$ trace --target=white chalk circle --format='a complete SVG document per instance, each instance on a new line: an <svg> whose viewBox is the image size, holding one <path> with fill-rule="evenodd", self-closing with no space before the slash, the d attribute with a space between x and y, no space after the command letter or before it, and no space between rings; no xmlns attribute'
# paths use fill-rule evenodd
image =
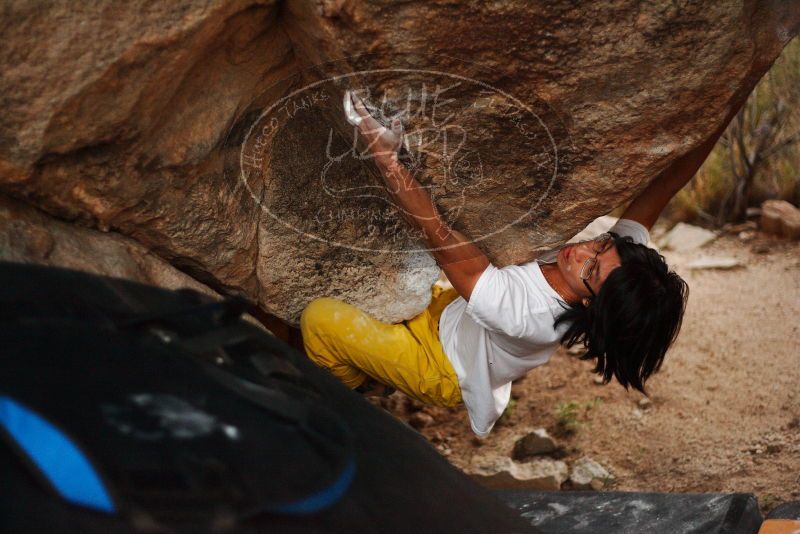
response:
<svg viewBox="0 0 800 534"><path fill-rule="evenodd" d="M434 70L398 68L389 68L360 71L327 78L306 85L282 98L263 111L249 128L242 141L239 156L238 180L261 210L278 223L304 237L333 246L363 252L395 253L428 252L435 250L427 247L401 248L366 247L329 238L303 228L274 212L261 198L253 178L262 172L270 156L262 153L285 122L330 98L342 99L343 94L327 95L322 86L329 85L355 90L363 85L356 83L370 76L385 77L389 75L425 77L451 80L454 85L470 85L482 95L481 102L491 99L492 105L515 111L508 118L518 134L531 139L529 133L536 130L535 138L546 147L546 159L553 164L546 169L547 184L525 212L515 219L472 239L472 242L479 242L489 238L522 221L538 208L551 191L558 173L558 148L555 139L540 117L527 104L507 93L482 81L455 74ZM456 189L464 183L465 187L460 190L460 204L448 207L445 217L449 222L458 217L464 207L467 183L463 178L464 173L471 177L472 187L486 175L480 150L492 150L491 146L466 146L462 143L463 152L458 158L448 153L434 155L431 159L446 161L451 186ZM341 209L345 216L354 209L342 207L341 199L374 197L386 202L386 195L380 195L378 184L365 184L354 187L336 188L330 182L328 173L339 160L326 154L327 162L319 172L319 189L331 198L332 208ZM455 139L466 139L469 133L450 116L441 119L437 126L435 117L425 116L426 124L434 124L439 130L435 134L440 137L444 131L444 142L437 144L448 150L448 135ZM425 131L407 130L404 144L406 148L420 147L420 151L424 152L423 139L429 133L430 127ZM425 85L415 94L417 109L425 107ZM362 157L363 153L354 152L336 156ZM478 98L461 110L477 108ZM533 120L533 126L523 121L523 116ZM331 213L325 212L332 217L322 222L330 222L334 219ZM321 127L330 127L320 118ZM457 247L463 245L450 245L442 249Z"/></svg>

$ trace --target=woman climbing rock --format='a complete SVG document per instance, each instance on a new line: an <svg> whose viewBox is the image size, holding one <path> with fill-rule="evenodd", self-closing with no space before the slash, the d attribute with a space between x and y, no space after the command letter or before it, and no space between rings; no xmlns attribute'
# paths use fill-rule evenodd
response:
<svg viewBox="0 0 800 534"><path fill-rule="evenodd" d="M309 302L300 319L305 351L314 362L326 368L349 387L369 395L396 389L423 402L446 407L465 403L473 432L482 437L487 436L509 402L512 382L548 360L559 345L585 345L584 359L595 361L595 370L608 383L614 376L621 385L644 392L645 381L660 368L666 352L679 332L688 293L687 283L669 269L662 256L647 246L649 231L668 201L695 173L722 132L727 121L708 140L669 167L633 200L611 231L587 242L570 244L526 264L499 268L466 236L447 225L427 192L397 158L403 139L402 125L396 118L387 128L370 115L363 102L349 91L345 95L345 112L371 153L392 198L406 219L421 231L428 247L454 288L448 290L434 285L432 303L418 316L398 324L382 323L355 307L328 297Z"/></svg>

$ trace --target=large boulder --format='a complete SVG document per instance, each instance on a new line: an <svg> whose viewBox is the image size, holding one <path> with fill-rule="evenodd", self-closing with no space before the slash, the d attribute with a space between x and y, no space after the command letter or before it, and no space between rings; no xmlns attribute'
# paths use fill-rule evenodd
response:
<svg viewBox="0 0 800 534"><path fill-rule="evenodd" d="M409 163L452 224L476 240L499 265L530 260L542 249L562 242L591 220L630 199L676 159L704 141L738 109L800 25L800 0L592 3L515 0L505 2L298 0L178 0L156 4L137 1L113 4L57 1L44 4L13 0L3 7L0 89L0 190L72 223L128 235L182 271L222 292L245 292L272 313L294 323L308 300L325 294L349 301L387 321L411 317L425 306L439 269L383 193L374 168L353 149L352 131L343 120L340 101L344 88L357 88L388 113L405 112Z"/></svg>
<svg viewBox="0 0 800 534"><path fill-rule="evenodd" d="M188 288L215 297L219 297L214 291L181 272L132 239L113 233L104 233L60 221L25 204L11 199L0 197L0 260L4 261L61 267L153 285L169 289L179 289Z"/></svg>

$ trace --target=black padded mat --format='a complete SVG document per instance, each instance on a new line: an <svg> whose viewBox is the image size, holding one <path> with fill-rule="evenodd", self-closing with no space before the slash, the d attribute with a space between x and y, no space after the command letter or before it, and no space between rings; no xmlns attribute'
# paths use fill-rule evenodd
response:
<svg viewBox="0 0 800 534"><path fill-rule="evenodd" d="M757 534L762 520L755 497L751 494L737 493L729 494L709 493L703 494L681 493L599 492L564 491L552 492L496 491L497 495L543 533L606 534L637 534L641 533L664 534Z"/></svg>

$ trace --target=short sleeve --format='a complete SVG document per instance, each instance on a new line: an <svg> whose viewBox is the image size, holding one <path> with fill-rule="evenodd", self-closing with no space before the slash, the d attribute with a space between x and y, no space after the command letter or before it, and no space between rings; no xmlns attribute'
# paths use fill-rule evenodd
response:
<svg viewBox="0 0 800 534"><path fill-rule="evenodd" d="M632 238L633 242L644 245L648 244L650 237L649 232L645 226L638 222L630 219L619 219L613 227L609 231L617 234L621 236L628 236Z"/></svg>
<svg viewBox="0 0 800 534"><path fill-rule="evenodd" d="M491 331L500 332L510 336L521 337L526 331L526 313L531 311L530 291L525 284L525 277L519 266L510 266L498 268L490 264L480 276L470 296L465 312L481 326Z"/></svg>

